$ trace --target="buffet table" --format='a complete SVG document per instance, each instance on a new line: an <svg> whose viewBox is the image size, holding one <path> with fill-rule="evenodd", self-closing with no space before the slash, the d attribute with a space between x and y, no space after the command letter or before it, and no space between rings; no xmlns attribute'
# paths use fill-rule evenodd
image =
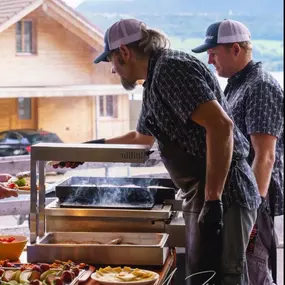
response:
<svg viewBox="0 0 285 285"><path fill-rule="evenodd" d="M158 285L169 284L173 284L173 279L168 283L166 280L169 275L170 274L175 270L176 266L176 253L175 249L171 249L167 258L163 266L161 267L143 267L142 269L150 270L158 273L159 274L159 278L155 284L153 285ZM89 278L87 282L83 283L85 284L81 283L79 284L86 285L100 285L100 283L90 278ZM21 256L19 262L22 263L26 263L27 261L27 253L28 252L24 251ZM95 270L101 267L100 266L100 265L95 265Z"/></svg>
<svg viewBox="0 0 285 285"><path fill-rule="evenodd" d="M171 249L184 245L184 226L181 222L180 207L176 207L175 188L170 179L154 178L75 176L69 177L55 186L55 194L56 200L48 205L46 200L45 173L46 161L72 161L95 162L128 163L143 163L148 159L149 146L133 145L47 144L42 143L32 146L31 159L31 169L30 224L30 238L27 247L27 255L22 255L20 262L41 263L53 263L55 258L62 261L71 260L77 263L83 263L94 265L96 269L108 266L126 266L158 272L159 278L155 285L170 284L172 280L165 281L169 275L176 269L176 251ZM90 279L83 285L97 285L95 280Z"/></svg>

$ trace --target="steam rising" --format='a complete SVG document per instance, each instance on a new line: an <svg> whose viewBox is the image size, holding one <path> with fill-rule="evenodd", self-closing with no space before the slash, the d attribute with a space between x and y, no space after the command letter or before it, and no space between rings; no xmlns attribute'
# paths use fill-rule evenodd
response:
<svg viewBox="0 0 285 285"><path fill-rule="evenodd" d="M154 196L156 192L156 189L152 189L145 185L136 185L132 183L127 179L125 180L121 178L117 180L114 178L102 178L100 182L94 177L72 177L74 181L70 181L71 185L65 185L70 189L64 200L61 201L61 206L72 207L76 207L80 206L85 207L108 208L125 208L148 209L152 208L155 201Z"/></svg>

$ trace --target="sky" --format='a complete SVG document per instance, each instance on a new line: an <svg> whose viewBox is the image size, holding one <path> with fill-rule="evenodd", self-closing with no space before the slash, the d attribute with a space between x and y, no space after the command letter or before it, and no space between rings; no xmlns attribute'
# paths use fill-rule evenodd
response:
<svg viewBox="0 0 285 285"><path fill-rule="evenodd" d="M70 6L70 7L75 8L81 3L85 0L63 0L64 2Z"/></svg>

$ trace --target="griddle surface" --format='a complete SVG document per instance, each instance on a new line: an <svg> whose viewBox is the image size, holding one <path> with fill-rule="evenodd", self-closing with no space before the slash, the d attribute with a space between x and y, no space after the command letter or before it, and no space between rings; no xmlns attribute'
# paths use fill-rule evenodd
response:
<svg viewBox="0 0 285 285"><path fill-rule="evenodd" d="M154 204L155 203L149 204L127 204L123 203L111 204L89 204L69 203L62 203L61 202L60 207L65 208L92 208L96 209L100 208L101 209L120 209L145 210L149 210L153 208Z"/></svg>

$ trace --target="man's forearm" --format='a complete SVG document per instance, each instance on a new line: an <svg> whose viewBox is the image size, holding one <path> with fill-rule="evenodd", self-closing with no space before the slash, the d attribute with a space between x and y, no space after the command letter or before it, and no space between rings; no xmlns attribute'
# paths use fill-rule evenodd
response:
<svg viewBox="0 0 285 285"><path fill-rule="evenodd" d="M154 138L153 137L140 134L138 132L134 131L130 131L129 133L124 134L124 135L108 139L105 140L105 143L110 144L135 144L150 145L152 146L154 142Z"/></svg>
<svg viewBox="0 0 285 285"><path fill-rule="evenodd" d="M207 149L206 179L205 196L205 200L216 200L221 198L225 183L231 163L233 150L233 132L232 127L229 126L227 127L211 131L207 131L206 137Z"/></svg>
<svg viewBox="0 0 285 285"><path fill-rule="evenodd" d="M270 183L270 181L275 159L273 158L265 157L267 156L262 157L256 156L253 162L252 167L258 186L259 191L261 196L265 197L267 194Z"/></svg>

